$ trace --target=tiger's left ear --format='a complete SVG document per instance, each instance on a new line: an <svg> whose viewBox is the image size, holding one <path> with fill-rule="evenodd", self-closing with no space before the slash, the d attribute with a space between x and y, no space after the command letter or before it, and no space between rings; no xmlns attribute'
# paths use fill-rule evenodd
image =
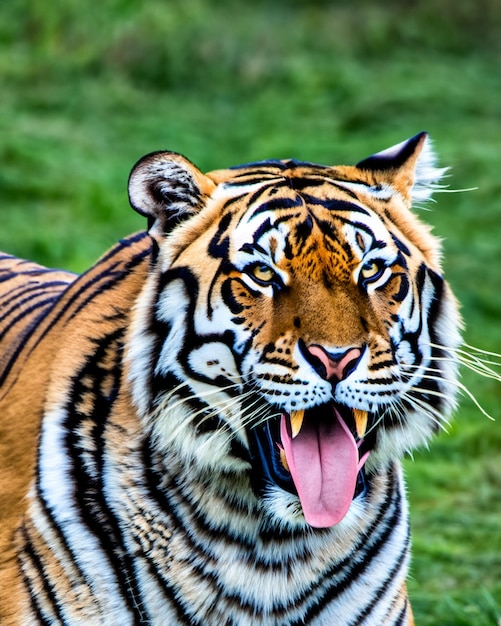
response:
<svg viewBox="0 0 501 626"><path fill-rule="evenodd" d="M436 190L440 188L439 181L449 168L437 168L436 163L436 156L432 148L430 139L426 132L422 132L408 140L370 156L357 164L357 168L371 173L378 182L389 185L402 195L410 205L415 201L424 201L429 199Z"/></svg>
<svg viewBox="0 0 501 626"><path fill-rule="evenodd" d="M148 230L154 238L159 239L179 223L187 219L198 212L202 207L206 198L212 193L216 186L214 182L200 171L196 166L183 156L177 153L164 151L151 153L139 160L130 173L128 188L130 205L138 212L148 218Z"/></svg>

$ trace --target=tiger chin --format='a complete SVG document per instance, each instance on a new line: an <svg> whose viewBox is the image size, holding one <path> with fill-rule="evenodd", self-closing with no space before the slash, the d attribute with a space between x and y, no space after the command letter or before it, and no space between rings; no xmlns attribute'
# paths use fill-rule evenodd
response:
<svg viewBox="0 0 501 626"><path fill-rule="evenodd" d="M455 299L442 275L439 243L412 208L430 199L446 169L438 168L427 134L423 133L351 166L324 166L290 160L257 162L205 174L183 156L169 152L150 153L134 166L128 183L131 206L148 219L148 231L123 239L81 277L0 255L0 387L2 475L1 624L130 625L383 625L414 624L406 587L410 545L408 512L400 458L428 441L447 422L454 408L461 323Z"/></svg>

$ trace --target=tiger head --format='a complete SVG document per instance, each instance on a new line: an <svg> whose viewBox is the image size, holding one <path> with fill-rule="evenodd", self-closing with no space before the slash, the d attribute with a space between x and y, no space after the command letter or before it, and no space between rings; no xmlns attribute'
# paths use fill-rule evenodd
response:
<svg viewBox="0 0 501 626"><path fill-rule="evenodd" d="M264 513L286 524L331 527L342 521L353 501L362 496L371 477L407 452L424 443L446 422L455 404L457 369L451 352L460 342L458 306L441 272L439 242L411 211L412 203L428 200L445 170L437 168L426 133L363 160L356 166L323 166L289 160L259 162L204 174L180 154L156 152L141 159L130 174L129 194L132 207L149 218L151 234L156 243L151 273L135 308L126 351L133 399L154 448L209 482L220 476L235 476L235 492L256 494Z"/></svg>

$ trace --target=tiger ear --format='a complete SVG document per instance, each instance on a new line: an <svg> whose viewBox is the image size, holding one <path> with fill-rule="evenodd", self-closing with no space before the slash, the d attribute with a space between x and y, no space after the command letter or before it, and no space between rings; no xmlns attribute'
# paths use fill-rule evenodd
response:
<svg viewBox="0 0 501 626"><path fill-rule="evenodd" d="M195 214L202 208L204 199L212 193L216 186L214 182L202 173L198 168L182 155L172 152L163 151L151 153L140 159L132 169L129 179L128 189L130 205L139 213L148 218L148 230L153 237L160 238L177 224Z"/></svg>
<svg viewBox="0 0 501 626"><path fill-rule="evenodd" d="M371 156L358 163L356 167L362 170L371 172L378 182L389 185L397 191L411 204L415 201L424 201L430 199L434 191L441 187L438 183L449 168L437 168L436 163L437 159L431 145L431 140L426 132L422 132L405 141Z"/></svg>

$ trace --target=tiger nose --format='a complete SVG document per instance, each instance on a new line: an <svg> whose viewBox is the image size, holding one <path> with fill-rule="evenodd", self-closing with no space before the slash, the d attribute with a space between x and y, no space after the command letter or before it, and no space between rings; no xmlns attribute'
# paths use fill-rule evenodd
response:
<svg viewBox="0 0 501 626"><path fill-rule="evenodd" d="M361 350L357 348L351 348L342 353L332 354L319 345L311 345L306 348L309 354L309 361L320 375L327 380L331 380L335 379L339 381L347 377L353 370L356 366L362 354Z"/></svg>

